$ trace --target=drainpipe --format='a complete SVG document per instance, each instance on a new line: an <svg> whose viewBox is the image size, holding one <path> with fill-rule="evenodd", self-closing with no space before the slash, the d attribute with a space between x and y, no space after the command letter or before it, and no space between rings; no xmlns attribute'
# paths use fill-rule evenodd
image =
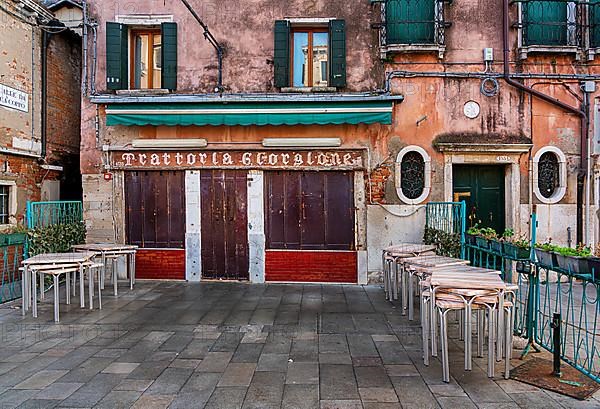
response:
<svg viewBox="0 0 600 409"><path fill-rule="evenodd" d="M48 46L50 34L46 30L42 30L42 39L41 72L41 98L42 102L41 109L41 148L40 159L45 162L47 150L47 109L48 105L47 98L47 85L48 51Z"/></svg>
<svg viewBox="0 0 600 409"><path fill-rule="evenodd" d="M580 169L577 176L577 243L583 242L583 194L584 180L587 167L588 121L588 114L585 106L581 109L574 107L559 100L516 81L511 76L509 62L510 53L509 44L509 0L503 0L503 66L504 64L503 78L508 84L518 89L545 101L568 112L579 116L581 124L581 160Z"/></svg>

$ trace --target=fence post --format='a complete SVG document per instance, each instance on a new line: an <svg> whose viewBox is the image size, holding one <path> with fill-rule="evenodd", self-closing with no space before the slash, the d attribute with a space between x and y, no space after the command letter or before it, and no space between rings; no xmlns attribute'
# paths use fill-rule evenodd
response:
<svg viewBox="0 0 600 409"><path fill-rule="evenodd" d="M461 206L460 208L461 218L461 232L460 236L461 246L461 258L465 260L465 244L466 222L466 203L464 200L460 202Z"/></svg>

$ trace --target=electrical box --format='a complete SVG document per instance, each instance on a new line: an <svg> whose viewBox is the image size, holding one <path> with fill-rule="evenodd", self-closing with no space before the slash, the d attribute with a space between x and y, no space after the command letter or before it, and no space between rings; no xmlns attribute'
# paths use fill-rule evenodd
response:
<svg viewBox="0 0 600 409"><path fill-rule="evenodd" d="M485 62L493 62L494 59L493 54L493 48L484 48L483 51L483 58Z"/></svg>
<svg viewBox="0 0 600 409"><path fill-rule="evenodd" d="M596 83L593 81L584 81L583 84L583 88L584 92L589 93L594 93L596 90Z"/></svg>

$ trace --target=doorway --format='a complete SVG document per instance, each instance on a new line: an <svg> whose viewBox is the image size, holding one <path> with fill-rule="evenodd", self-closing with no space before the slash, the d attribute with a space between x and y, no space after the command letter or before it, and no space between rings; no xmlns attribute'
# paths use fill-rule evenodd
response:
<svg viewBox="0 0 600 409"><path fill-rule="evenodd" d="M249 280L249 259L247 201L247 171L206 170L201 172L200 178L201 194L201 250L202 278L212 279Z"/></svg>
<svg viewBox="0 0 600 409"><path fill-rule="evenodd" d="M492 227L499 235L505 230L505 167L494 165L453 165L453 195L454 201L465 201L467 208L467 228L476 225L480 227Z"/></svg>

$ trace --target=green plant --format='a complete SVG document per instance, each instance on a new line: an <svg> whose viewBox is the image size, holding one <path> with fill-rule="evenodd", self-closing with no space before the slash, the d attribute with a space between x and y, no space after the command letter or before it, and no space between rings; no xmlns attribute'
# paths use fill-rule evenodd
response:
<svg viewBox="0 0 600 409"><path fill-rule="evenodd" d="M424 237L424 243L430 245L436 245L436 253L440 255L458 258L461 253L461 244L460 235L446 232L445 231L426 227Z"/></svg>
<svg viewBox="0 0 600 409"><path fill-rule="evenodd" d="M53 225L33 229L28 232L29 250L29 256L45 253L61 253L71 251L71 246L77 244L81 244L85 242L86 232L86 228L83 222Z"/></svg>
<svg viewBox="0 0 600 409"><path fill-rule="evenodd" d="M501 238L507 241L508 241L514 237L515 235L515 234L514 230L509 228L510 229L505 229L505 230L502 235Z"/></svg>
<svg viewBox="0 0 600 409"><path fill-rule="evenodd" d="M480 234L481 229L479 229L477 224L468 229L466 233L473 236L476 236Z"/></svg>
<svg viewBox="0 0 600 409"><path fill-rule="evenodd" d="M493 228L487 227L489 228L484 228L480 230L479 236L489 240L492 240L497 238L497 233Z"/></svg>
<svg viewBox="0 0 600 409"><path fill-rule="evenodd" d="M558 247L558 246L552 244L551 241L549 241L545 243L536 243L535 248L542 250L542 251L551 252L555 251Z"/></svg>

